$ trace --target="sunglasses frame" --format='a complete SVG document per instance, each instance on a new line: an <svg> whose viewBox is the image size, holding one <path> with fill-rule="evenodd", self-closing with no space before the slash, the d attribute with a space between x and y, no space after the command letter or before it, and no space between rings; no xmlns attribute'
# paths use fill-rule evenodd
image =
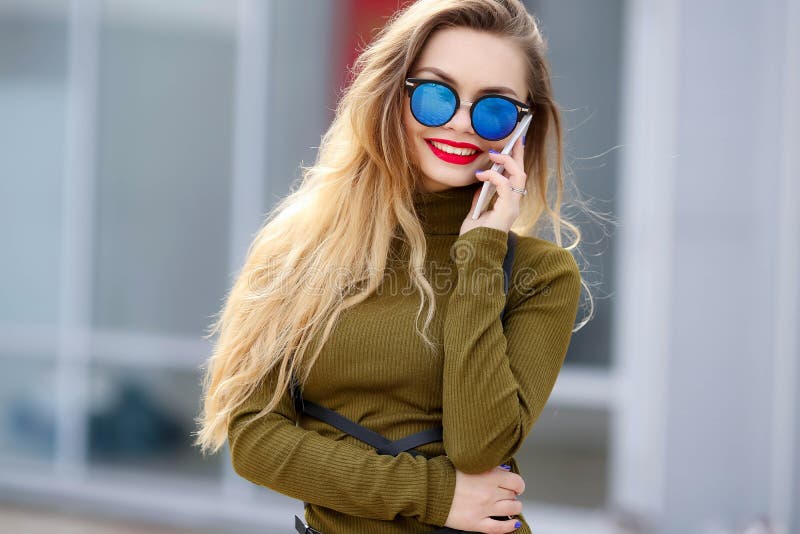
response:
<svg viewBox="0 0 800 534"><path fill-rule="evenodd" d="M437 84L446 88L452 92L455 97L456 104L452 113L443 123L436 125L428 125L424 123L414 114L413 107L411 109L412 114L417 121L426 126L433 127L441 126L449 122L461 107L461 100L457 91L449 84L440 80L410 77L405 79L405 88L408 93L409 99L411 99L415 90L421 85L427 83ZM525 114L532 113L531 106L505 95L491 93L482 96L473 101L465 101L470 109L470 120L472 128L478 136L489 141L497 141L506 137L512 133L513 129L504 137L497 139L490 139L483 136L478 133L475 127L473 113L476 105L483 100L490 98L500 98L513 104L517 109L518 114L514 127L518 124Z"/></svg>

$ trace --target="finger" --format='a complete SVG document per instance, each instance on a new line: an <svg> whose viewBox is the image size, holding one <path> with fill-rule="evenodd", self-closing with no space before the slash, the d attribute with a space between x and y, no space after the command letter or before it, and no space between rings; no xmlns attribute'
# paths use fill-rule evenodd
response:
<svg viewBox="0 0 800 534"><path fill-rule="evenodd" d="M521 172L521 167L511 154L504 154L497 152L489 152L488 155L493 162L501 164L504 168L503 173L509 175L506 177L510 177Z"/></svg>
<svg viewBox="0 0 800 534"><path fill-rule="evenodd" d="M508 499L516 499L517 495L515 491L509 489L498 487L495 495L497 501Z"/></svg>
<svg viewBox="0 0 800 534"><path fill-rule="evenodd" d="M524 163L521 144L521 140L518 140L513 150L511 155L507 155L499 153L489 153L489 157L493 162L502 164L504 167L504 172L511 181L514 187L523 187L526 182L526 175L524 171Z"/></svg>
<svg viewBox="0 0 800 534"><path fill-rule="evenodd" d="M495 187L498 196L491 210L497 213L513 215L515 220L520 211L521 201L521 195L512 191L512 185L510 180L496 171L488 170L480 172L477 176L479 180L492 183Z"/></svg>
<svg viewBox="0 0 800 534"><path fill-rule="evenodd" d="M485 182L488 181L494 185L498 191L498 195L506 199L512 193L511 188L511 183L509 179L498 172L490 169L476 173L476 177L480 180Z"/></svg>
<svg viewBox="0 0 800 534"><path fill-rule="evenodd" d="M525 492L525 483L522 477L515 473L508 472L502 474L498 487L509 490L514 491L518 496Z"/></svg>
<svg viewBox="0 0 800 534"><path fill-rule="evenodd" d="M521 521L515 518L504 520L498 520L487 517L478 521L479 531L488 534L496 534L513 532L521 526Z"/></svg>
<svg viewBox="0 0 800 534"><path fill-rule="evenodd" d="M496 516L508 516L519 515L522 511L522 502L517 499L504 499L496 502L494 506L491 509L491 515Z"/></svg>

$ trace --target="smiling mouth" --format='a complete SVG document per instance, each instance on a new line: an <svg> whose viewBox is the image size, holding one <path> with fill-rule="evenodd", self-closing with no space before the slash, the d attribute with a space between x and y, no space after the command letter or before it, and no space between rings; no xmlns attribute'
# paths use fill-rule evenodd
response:
<svg viewBox="0 0 800 534"><path fill-rule="evenodd" d="M440 159L448 163L463 165L473 162L482 152L478 150L463 148L458 148L436 141L426 139L425 142L433 153Z"/></svg>

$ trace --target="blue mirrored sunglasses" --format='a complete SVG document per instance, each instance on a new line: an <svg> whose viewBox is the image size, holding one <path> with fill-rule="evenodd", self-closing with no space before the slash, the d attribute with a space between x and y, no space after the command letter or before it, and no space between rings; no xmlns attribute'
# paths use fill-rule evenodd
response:
<svg viewBox="0 0 800 534"><path fill-rule="evenodd" d="M407 78L404 83L410 98L410 106L412 114L419 123L431 127L441 126L450 121L461 105L457 92L445 82L418 78ZM470 103L464 103L470 107L471 124L476 134L489 141L497 141L510 135L525 113L530 113L530 106L504 95L487 94Z"/></svg>

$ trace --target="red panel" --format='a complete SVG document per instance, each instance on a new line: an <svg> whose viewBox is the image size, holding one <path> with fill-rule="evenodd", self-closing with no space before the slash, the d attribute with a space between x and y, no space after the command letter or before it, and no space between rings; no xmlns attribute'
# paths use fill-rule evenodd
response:
<svg viewBox="0 0 800 534"><path fill-rule="evenodd" d="M334 65L333 74L334 86L338 88L337 95L341 93L341 89L348 80L348 70L353 64L361 50L370 42L379 29L383 27L393 13L408 3L408 0L336 0L336 6L342 10L338 15L338 24L337 33L341 36L339 40L340 48L332 52L331 57Z"/></svg>

